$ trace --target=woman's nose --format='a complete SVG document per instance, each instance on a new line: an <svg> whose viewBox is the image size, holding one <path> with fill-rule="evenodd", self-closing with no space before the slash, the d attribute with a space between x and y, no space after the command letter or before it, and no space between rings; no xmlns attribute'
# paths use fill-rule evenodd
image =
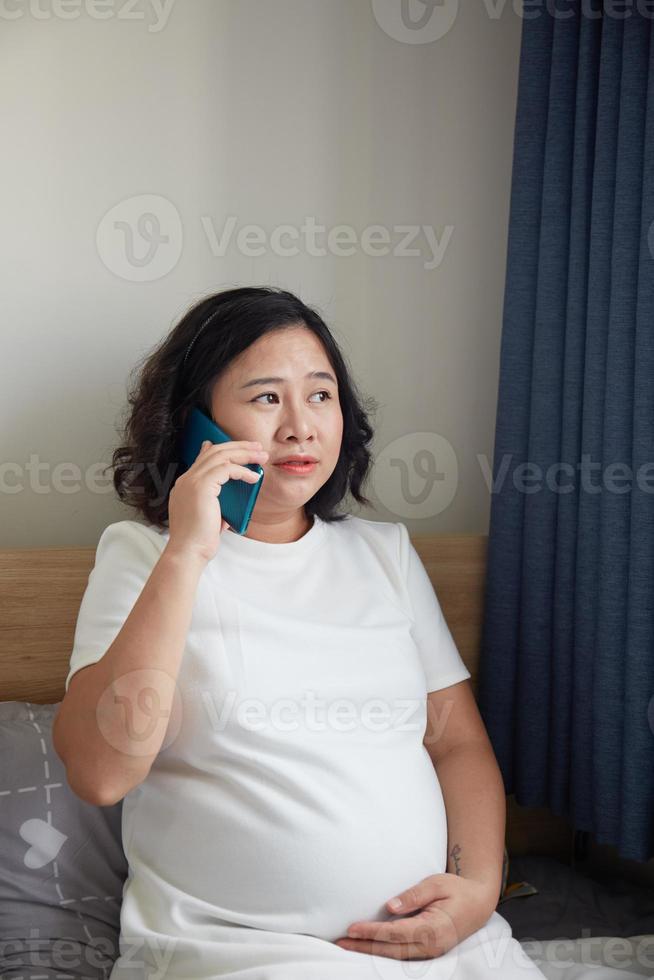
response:
<svg viewBox="0 0 654 980"><path fill-rule="evenodd" d="M313 419L309 414L310 410L303 407L296 407L290 406L287 410L280 427L286 439L290 435L294 436L298 441L302 442L315 435L315 423Z"/></svg>

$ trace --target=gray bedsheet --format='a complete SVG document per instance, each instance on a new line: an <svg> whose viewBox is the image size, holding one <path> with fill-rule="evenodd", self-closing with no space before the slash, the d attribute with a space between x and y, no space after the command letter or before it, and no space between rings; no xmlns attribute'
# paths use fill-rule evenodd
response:
<svg viewBox="0 0 654 980"><path fill-rule="evenodd" d="M587 936L612 936L627 937L654 934L654 889L641 888L624 879L616 878L596 880L580 870L576 870L552 858L537 856L511 857L508 882L527 881L538 889L538 894L512 898L499 904L498 911L511 925L515 939L536 939L575 938Z"/></svg>

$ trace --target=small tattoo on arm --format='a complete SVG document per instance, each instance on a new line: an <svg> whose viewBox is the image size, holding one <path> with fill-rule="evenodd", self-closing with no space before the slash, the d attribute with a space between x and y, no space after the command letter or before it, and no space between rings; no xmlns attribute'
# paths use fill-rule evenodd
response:
<svg viewBox="0 0 654 980"><path fill-rule="evenodd" d="M459 860L461 852L461 847L456 843L450 852L450 856L454 862L455 874L460 875L461 873Z"/></svg>

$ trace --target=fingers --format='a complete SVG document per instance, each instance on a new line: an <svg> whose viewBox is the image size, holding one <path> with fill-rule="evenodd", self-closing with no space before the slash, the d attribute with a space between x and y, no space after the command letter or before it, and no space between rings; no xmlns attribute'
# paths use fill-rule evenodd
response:
<svg viewBox="0 0 654 980"><path fill-rule="evenodd" d="M395 914L403 914L423 908L430 902L449 895L449 887L448 874L435 874L426 877L416 884L398 894L393 898L388 900L386 904L389 910Z"/></svg>
<svg viewBox="0 0 654 980"><path fill-rule="evenodd" d="M430 952L419 944L411 943L397 944L379 941L338 939L335 944L345 949L349 949L357 952L397 959L432 959L441 954Z"/></svg>
<svg viewBox="0 0 654 980"><path fill-rule="evenodd" d="M261 478L261 474L246 467L235 464L231 464L227 463L219 464L204 472L202 475L216 475L218 486L222 487L230 480L244 480L251 483L257 483Z"/></svg>
<svg viewBox="0 0 654 980"><path fill-rule="evenodd" d="M201 445L201 450L208 446L210 448L215 445L222 447L229 445L234 448L249 448L254 450L263 449L262 445L260 441L243 440L237 441L231 441L228 443L214 443L209 440L204 440Z"/></svg>
<svg viewBox="0 0 654 980"><path fill-rule="evenodd" d="M263 463L268 457L268 453L264 450L248 446L235 447L234 444L220 444L203 443L194 465L197 469L204 468L217 460L226 460Z"/></svg>
<svg viewBox="0 0 654 980"><path fill-rule="evenodd" d="M424 945L433 944L435 938L436 927L433 916L419 915L389 922L374 921L357 923L348 929L347 939L371 940L399 944L416 943Z"/></svg>
<svg viewBox="0 0 654 980"><path fill-rule="evenodd" d="M389 922L376 921L357 923L348 929L348 935L337 939L336 944L344 948L402 959L411 958L433 958L443 954L457 943L458 939L452 920L443 910L432 909L415 916ZM357 933L356 937L352 936L353 931Z"/></svg>
<svg viewBox="0 0 654 980"><path fill-rule="evenodd" d="M253 449L250 443L240 448L231 448L236 444L220 445L204 442L192 468L193 474L199 477L217 471L222 474L221 483L225 483L229 479L243 479L253 483L260 479L261 475L244 464L257 464L261 466L266 462L268 455L265 451Z"/></svg>

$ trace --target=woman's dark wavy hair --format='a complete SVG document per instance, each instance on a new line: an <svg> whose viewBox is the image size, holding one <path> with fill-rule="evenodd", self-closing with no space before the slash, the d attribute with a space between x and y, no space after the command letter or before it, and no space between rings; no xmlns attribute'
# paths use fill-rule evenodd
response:
<svg viewBox="0 0 654 980"><path fill-rule="evenodd" d="M122 443L112 454L113 485L120 499L141 514L149 524L168 527L168 496L183 466L179 457L181 434L190 409L195 404L211 416L211 393L214 385L229 363L259 338L270 331L301 325L312 331L322 343L335 374L343 418L342 446L337 464L329 479L304 506L307 517L316 514L326 522L341 521L348 515L336 511L348 491L358 503L370 504L361 489L369 473L372 457L368 447L374 435L367 413L377 408L374 399L361 400L339 347L321 316L291 292L274 287L238 287L212 294L191 307L167 336L133 368L128 385L128 408L119 430Z"/></svg>

